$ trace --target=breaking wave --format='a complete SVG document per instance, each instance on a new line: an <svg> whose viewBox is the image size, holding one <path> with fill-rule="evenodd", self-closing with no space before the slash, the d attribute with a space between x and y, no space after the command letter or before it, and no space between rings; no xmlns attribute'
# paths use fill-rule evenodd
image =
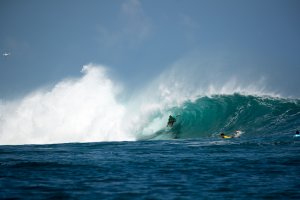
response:
<svg viewBox="0 0 300 200"><path fill-rule="evenodd" d="M189 101L185 102L182 106L170 109L170 112L175 115L179 115L176 123L172 129L165 132L173 137L180 138L214 137L218 135L222 132L229 134L233 134L236 130L240 130L244 133L243 136L253 137L262 136L272 136L288 134L290 135L299 127L300 121L300 100L291 100L280 98L255 96L249 95L233 94L231 95L214 95L210 97L205 96L197 99L193 102Z"/></svg>
<svg viewBox="0 0 300 200"><path fill-rule="evenodd" d="M299 123L300 110L299 101L275 97L260 90L251 85L242 88L237 79L230 79L218 85L205 82L196 85L193 79L178 77L180 73L169 71L163 74L147 86L142 88L126 99L120 97L124 92L121 86L110 79L104 67L91 64L83 67L83 76L79 78L63 80L51 88L36 91L18 100L0 101L0 144L4 145L17 144L40 144L78 142L123 141L130 141L150 139L185 138L213 137L220 132L231 132L237 129L244 131L246 136L248 133L255 134L275 133L293 130ZM167 118L170 114L179 116L173 128L166 129Z"/></svg>

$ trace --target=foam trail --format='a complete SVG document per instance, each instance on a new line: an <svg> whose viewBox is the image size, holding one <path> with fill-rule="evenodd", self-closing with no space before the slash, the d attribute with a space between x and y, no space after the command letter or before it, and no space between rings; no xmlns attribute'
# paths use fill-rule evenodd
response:
<svg viewBox="0 0 300 200"><path fill-rule="evenodd" d="M84 76L78 79L60 81L49 91L38 91L31 94L18 101L12 102L2 102L0 113L1 120L0 127L0 144L40 144L53 143L76 142L99 141L105 141L134 140L134 138L124 133L121 129L121 125L125 112L125 107L116 100L119 89L106 75L104 67L91 65L92 64L83 67Z"/></svg>

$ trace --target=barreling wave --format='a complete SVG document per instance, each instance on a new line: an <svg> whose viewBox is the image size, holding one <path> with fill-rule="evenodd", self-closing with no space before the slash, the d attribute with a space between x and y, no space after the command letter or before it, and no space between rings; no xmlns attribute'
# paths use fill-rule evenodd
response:
<svg viewBox="0 0 300 200"><path fill-rule="evenodd" d="M160 133L173 135L171 137L187 139L188 138L215 137L222 132L230 134L236 130L240 130L244 133L243 136L249 137L258 135L265 136L288 134L299 128L300 122L300 100L295 100L270 97L265 97L237 94L238 93L230 95L217 95L200 97L194 101L186 101L181 107L173 107L168 111L174 115L179 115L175 124L170 130L164 129L158 132Z"/></svg>
<svg viewBox="0 0 300 200"><path fill-rule="evenodd" d="M0 101L0 144L4 145L17 144L41 144L79 142L124 141L130 141L154 139L193 138L214 137L221 132L231 133L235 130L243 130L245 137L257 134L266 135L290 132L300 128L300 100L285 99L268 95L255 87L245 87L236 79L225 81L221 84L216 82L198 82L195 77L172 70L165 73L147 87L142 87L142 90L132 95L128 99L121 101L119 97L123 94L121 85L114 83L107 74L105 67L91 64L83 67L83 76L79 78L62 80L51 88L35 91L19 99L11 101ZM169 114L178 115L176 124L171 129L166 127Z"/></svg>

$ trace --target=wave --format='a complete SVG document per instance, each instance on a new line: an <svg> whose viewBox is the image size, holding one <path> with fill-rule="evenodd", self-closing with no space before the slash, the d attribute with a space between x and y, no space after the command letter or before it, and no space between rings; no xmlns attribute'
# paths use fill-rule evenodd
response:
<svg viewBox="0 0 300 200"><path fill-rule="evenodd" d="M91 64L83 67L82 71L84 75L79 78L69 79L63 80L51 88L38 90L31 93L20 99L0 102L0 144L43 144L56 143L79 142L108 141L134 140L133 136L126 134L122 129L121 123L124 118L126 109L124 105L117 101L117 97L121 91L121 87L115 83L108 77L105 67L99 66L97 67Z"/></svg>
<svg viewBox="0 0 300 200"><path fill-rule="evenodd" d="M35 91L20 99L9 101L0 100L0 144L40 144L82 142L119 141L129 141L153 139L192 138L214 137L221 132L230 133L237 129L243 131L245 136L259 134L276 134L280 132L289 132L299 127L300 111L299 100L294 100L275 97L266 93L253 87L242 87L237 80L230 80L214 85L206 81L202 82L198 85L194 78L189 79L189 74L184 78L179 76L179 72L168 71L160 76L147 87L142 87L140 91L124 99L124 93L122 85L115 83L107 74L105 67L91 64L83 67L83 76L79 78L62 80L51 88ZM166 128L167 121L170 114L179 116L173 128Z"/></svg>
<svg viewBox="0 0 300 200"><path fill-rule="evenodd" d="M222 132L229 134L233 134L236 130L240 130L244 133L243 136L268 136L280 134L291 134L297 129L299 129L300 119L300 101L296 100L270 97L264 96L265 97L237 94L238 93L230 95L217 95L200 97L194 101L186 101L181 107L174 107L169 110L170 113L174 115L180 115L177 119L176 123L172 129L167 131L174 137L187 139L188 138L215 137Z"/></svg>

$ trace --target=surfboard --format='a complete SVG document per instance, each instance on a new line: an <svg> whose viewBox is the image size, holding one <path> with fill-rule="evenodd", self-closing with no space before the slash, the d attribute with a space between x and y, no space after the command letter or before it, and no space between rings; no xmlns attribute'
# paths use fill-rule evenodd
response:
<svg viewBox="0 0 300 200"><path fill-rule="evenodd" d="M230 139L234 137L230 136L226 136L226 135L222 138L226 139Z"/></svg>
<svg viewBox="0 0 300 200"><path fill-rule="evenodd" d="M294 137L300 137L300 134L295 134Z"/></svg>

